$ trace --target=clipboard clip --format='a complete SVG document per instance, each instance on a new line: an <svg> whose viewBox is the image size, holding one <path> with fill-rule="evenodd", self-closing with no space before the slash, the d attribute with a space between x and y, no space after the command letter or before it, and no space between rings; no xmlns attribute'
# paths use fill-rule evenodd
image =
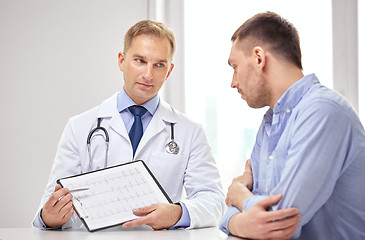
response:
<svg viewBox="0 0 365 240"><path fill-rule="evenodd" d="M82 214L77 210L78 209L74 207L74 208L76 212L79 216L79 217L83 219L88 218L88 216L84 208L83 209L83 205L80 199L74 196L73 195L74 200L75 198L79 204L81 209L82 209L84 214Z"/></svg>

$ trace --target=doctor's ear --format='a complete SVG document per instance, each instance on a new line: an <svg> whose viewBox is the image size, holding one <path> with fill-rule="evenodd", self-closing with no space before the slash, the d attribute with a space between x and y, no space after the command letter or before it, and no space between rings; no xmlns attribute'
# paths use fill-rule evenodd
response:
<svg viewBox="0 0 365 240"><path fill-rule="evenodd" d="M123 65L125 58L125 54L123 52L119 52L118 57L118 63L119 69L123 72L124 69Z"/></svg>
<svg viewBox="0 0 365 240"><path fill-rule="evenodd" d="M174 65L172 62L171 65L165 80L167 80L167 79L172 71L174 67Z"/></svg>

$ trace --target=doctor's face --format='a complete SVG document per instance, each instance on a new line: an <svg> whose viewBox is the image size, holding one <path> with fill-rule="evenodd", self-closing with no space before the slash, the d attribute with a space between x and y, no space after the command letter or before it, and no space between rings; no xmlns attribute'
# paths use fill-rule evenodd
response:
<svg viewBox="0 0 365 240"><path fill-rule="evenodd" d="M145 35L140 35L134 38L129 48L125 54L119 52L118 59L119 69L123 72L124 80L124 89L128 95L136 104L140 105L151 99L156 95L171 72L174 66L171 62L171 44L167 38L160 38L155 36Z"/></svg>

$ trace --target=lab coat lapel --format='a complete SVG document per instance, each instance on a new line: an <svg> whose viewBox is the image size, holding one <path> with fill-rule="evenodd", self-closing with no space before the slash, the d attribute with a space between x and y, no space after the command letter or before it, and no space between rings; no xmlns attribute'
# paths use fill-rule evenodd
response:
<svg viewBox="0 0 365 240"><path fill-rule="evenodd" d="M126 130L125 125L118 111L118 114L113 116L112 117L110 121L110 127L120 135L129 141L129 136Z"/></svg>
<svg viewBox="0 0 365 240"><path fill-rule="evenodd" d="M103 121L105 125L105 127L107 127L106 125L109 124L111 129L113 130L123 137L128 141L129 141L129 137L125 127L125 125L117 109L117 94L119 93L117 93L110 98L106 100L101 104L100 109L98 115L98 117L107 118L111 119L108 121Z"/></svg>

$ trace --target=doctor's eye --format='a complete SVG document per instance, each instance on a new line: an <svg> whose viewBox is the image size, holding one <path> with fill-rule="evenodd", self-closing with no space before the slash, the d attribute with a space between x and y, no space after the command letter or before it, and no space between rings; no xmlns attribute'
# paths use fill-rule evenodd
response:
<svg viewBox="0 0 365 240"><path fill-rule="evenodd" d="M143 59L139 58L138 58L134 60L138 63L145 63L145 61Z"/></svg>
<svg viewBox="0 0 365 240"><path fill-rule="evenodd" d="M165 64L164 63L158 63L155 65L159 68L161 68L165 67Z"/></svg>

